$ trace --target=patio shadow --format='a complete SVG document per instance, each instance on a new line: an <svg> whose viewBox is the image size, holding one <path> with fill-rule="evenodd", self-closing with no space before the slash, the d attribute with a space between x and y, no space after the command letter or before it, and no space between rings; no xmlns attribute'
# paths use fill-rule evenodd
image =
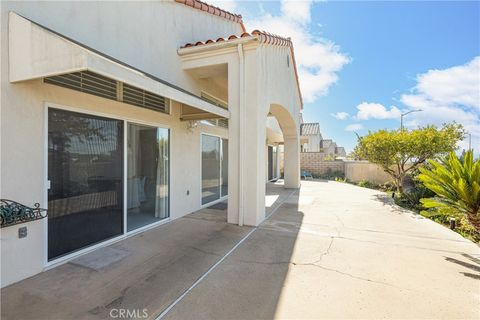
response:
<svg viewBox="0 0 480 320"><path fill-rule="evenodd" d="M277 184L268 186L267 195L279 195L266 208L268 218L229 256L196 287L166 315L165 319L274 319L289 270L293 265L292 256L304 215L299 209L299 190L285 189Z"/></svg>
<svg viewBox="0 0 480 320"><path fill-rule="evenodd" d="M466 254L462 254L462 256L468 259L474 263L469 263L461 260L449 257L445 257L445 260L462 266L476 272L478 272L478 274L467 272L459 272L462 274L467 277L479 280L480 278L480 264L477 258L473 257L470 255Z"/></svg>

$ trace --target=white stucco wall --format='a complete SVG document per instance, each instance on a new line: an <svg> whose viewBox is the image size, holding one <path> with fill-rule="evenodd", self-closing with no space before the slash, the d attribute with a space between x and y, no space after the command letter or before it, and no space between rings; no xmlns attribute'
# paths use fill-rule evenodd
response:
<svg viewBox="0 0 480 320"><path fill-rule="evenodd" d="M262 79L259 89L262 97L262 100L266 102L264 112L268 113L270 105L274 104L279 105L288 110L292 119L295 123L297 132L299 132L300 124L301 103L297 86L291 51L290 47L267 45L262 45L258 50L258 66ZM277 119L281 127L283 119Z"/></svg>
<svg viewBox="0 0 480 320"><path fill-rule="evenodd" d="M172 116L62 88L45 84L39 80L14 85L3 93L1 132L2 143L1 168L1 198L13 199L19 202L31 205L38 201L42 207L46 207L45 167L46 161L44 148L46 136L45 127L45 106L46 102L88 113L94 113L117 118L128 119L133 122L150 124L170 128L171 147L170 212L172 220L201 208L201 155L200 136L202 132L227 137L229 132L223 128L201 125L193 130L188 130L186 122L179 121L180 106L174 102L172 109ZM26 224L30 235L22 240L17 237L18 225L1 229L1 244L2 266L1 274L2 286L39 272L43 269L46 255L46 234L43 229L46 225L46 219Z"/></svg>
<svg viewBox="0 0 480 320"><path fill-rule="evenodd" d="M230 115L229 128L229 185L228 222L250 225L258 225L265 217L265 183L267 175L266 143L276 140L285 142L284 163L285 188L298 188L300 183L300 164L299 153L300 147L299 130L301 103L290 48L288 47L261 43L258 38L248 37L235 40L183 49L178 53L182 56L183 66L186 70L197 70L226 64L228 71L228 103ZM279 138L277 123L281 130L281 138ZM275 117L275 121L269 120L268 116Z"/></svg>
<svg viewBox="0 0 480 320"><path fill-rule="evenodd" d="M234 221L238 218L235 213L237 206L244 217L239 220L248 225L258 225L265 217L265 182L267 178L265 143L267 139L267 117L269 113L275 117L282 131L285 146L284 163L285 187L294 188L299 187L300 162L299 157L300 142L299 137L300 101L292 62L287 63L287 58L291 59L291 50L287 47L268 45L250 45L243 47L243 64L240 68L243 72L245 89L243 92L242 103L229 98L229 106L231 114L231 123L230 132L240 131L239 140L244 140L239 144L244 146L244 156L232 155L230 159L236 158L239 162L232 164L230 176L238 172L241 177L238 183L249 187L244 189L240 186L234 190L242 190L238 203L234 203L234 199L229 200L229 221ZM243 107L245 112L240 112Z"/></svg>
<svg viewBox="0 0 480 320"><path fill-rule="evenodd" d="M1 95L0 124L1 157L0 180L0 197L14 200L26 204L40 203L42 207L46 207L46 155L45 104L50 103L89 112L170 128L171 146L170 212L171 220L201 208L200 133L204 132L226 137L228 133L226 129L201 125L192 130L187 130L187 123L179 121L180 105L173 103L170 115L160 113L54 86L44 84L39 80L11 84L8 80L8 18L8 11L14 11L45 26L165 80L198 94L200 87L181 69L176 50L181 44L211 37L215 38L242 31L238 24L186 6L168 1L134 2L1 2ZM28 237L18 240L18 225L1 229L1 287L43 271L46 260L46 219L21 225L28 227Z"/></svg>
<svg viewBox="0 0 480 320"><path fill-rule="evenodd" d="M8 47L7 16L9 11L13 11L108 55L199 95L205 84L196 80L182 69L182 62L176 51L182 44L241 33L240 24L170 1L140 2L1 2L1 85L0 136L1 145L0 198L9 198L27 204L38 202L46 208L46 155L45 104L51 103L81 111L171 128L170 217L174 219L201 208L200 133L205 132L229 138L229 192L234 195L229 198L229 222L239 223L239 205L244 213L243 224L258 225L264 218L266 165L267 115L271 111L279 122L285 142L284 173L290 187L299 187L299 140L300 100L296 82L290 48L272 45L246 45L242 64L236 48L224 54L220 60L228 66L228 98L230 113L230 130L203 125L188 131L186 122L179 122L180 106L175 102L168 115L62 88L44 84L39 80L27 81L13 84L8 82ZM46 261L46 219L27 224L29 236L18 240L18 225L1 229L1 285L4 286L42 271ZM239 145L241 138L244 147L243 172L240 171ZM241 98L244 110L240 112Z"/></svg>
<svg viewBox="0 0 480 320"><path fill-rule="evenodd" d="M175 50L187 43L211 38L215 39L233 34L241 34L242 30L239 24L223 18L168 0L154 1L129 2L123 1L98 1L94 2L76 1L2 1L2 36L6 29L8 11L13 11L46 27L119 60L197 94L200 94L198 84L182 70L180 60Z"/></svg>

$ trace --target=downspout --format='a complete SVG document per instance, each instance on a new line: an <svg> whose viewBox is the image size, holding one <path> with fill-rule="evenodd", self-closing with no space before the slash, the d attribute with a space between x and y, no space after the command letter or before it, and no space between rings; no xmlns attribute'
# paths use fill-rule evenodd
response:
<svg viewBox="0 0 480 320"><path fill-rule="evenodd" d="M244 138L245 130L245 109L244 105L245 101L244 96L245 87L244 82L245 75L244 74L245 69L244 66L244 58L243 45L238 43L237 49L239 57L239 153L240 151L239 160L239 206L238 225L243 227L244 217L244 177L245 147L245 136Z"/></svg>

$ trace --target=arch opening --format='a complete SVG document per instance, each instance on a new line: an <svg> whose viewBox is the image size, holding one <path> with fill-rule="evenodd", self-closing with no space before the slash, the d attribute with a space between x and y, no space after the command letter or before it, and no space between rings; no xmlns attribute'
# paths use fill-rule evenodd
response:
<svg viewBox="0 0 480 320"><path fill-rule="evenodd" d="M283 176L285 188L298 188L300 184L300 134L297 124L288 109L278 104L271 104L267 115L266 158L266 180L270 181Z"/></svg>

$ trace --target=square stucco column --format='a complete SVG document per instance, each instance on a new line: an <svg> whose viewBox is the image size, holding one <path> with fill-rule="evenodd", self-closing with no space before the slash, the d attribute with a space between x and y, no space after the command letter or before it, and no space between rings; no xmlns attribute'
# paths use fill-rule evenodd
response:
<svg viewBox="0 0 480 320"><path fill-rule="evenodd" d="M265 146L266 138L266 115L260 114L258 105L252 104L247 107L248 121L246 121L245 138L244 163L243 180L244 178L243 202L244 225L258 226L265 218L266 170L265 166L266 160Z"/></svg>
<svg viewBox="0 0 480 320"><path fill-rule="evenodd" d="M266 112L261 99L258 95L260 91L257 82L256 57L253 51L246 51L243 62L240 58L238 63L230 63L228 69L229 103L230 116L229 125L229 185L228 222L243 225L257 226L265 219L265 152L266 130Z"/></svg>
<svg viewBox="0 0 480 320"><path fill-rule="evenodd" d="M240 148L240 125L239 94L239 64L237 59L233 59L228 64L228 103L230 114L229 124L228 159L228 196L227 223L239 224L239 212L240 208L239 204L240 196L240 182L239 180L240 158L239 152Z"/></svg>
<svg viewBox="0 0 480 320"><path fill-rule="evenodd" d="M284 182L285 188L300 188L300 142L298 137L284 137Z"/></svg>

